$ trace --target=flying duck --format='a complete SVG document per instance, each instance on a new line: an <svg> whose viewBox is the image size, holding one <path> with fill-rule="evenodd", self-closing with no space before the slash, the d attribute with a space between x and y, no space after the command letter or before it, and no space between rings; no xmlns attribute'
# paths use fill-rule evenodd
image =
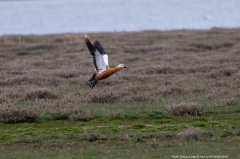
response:
<svg viewBox="0 0 240 159"><path fill-rule="evenodd" d="M98 80L102 80L107 78L118 71L119 70L123 68L127 68L124 64L120 64L114 68L110 68L108 62L108 56L105 52L103 48L99 42L100 41L95 41L93 46L92 43L88 40L90 39L86 38L85 41L88 48L93 58L93 62L95 66L95 69L96 73L94 73L92 77L89 81L94 81L91 86L92 88L97 84Z"/></svg>

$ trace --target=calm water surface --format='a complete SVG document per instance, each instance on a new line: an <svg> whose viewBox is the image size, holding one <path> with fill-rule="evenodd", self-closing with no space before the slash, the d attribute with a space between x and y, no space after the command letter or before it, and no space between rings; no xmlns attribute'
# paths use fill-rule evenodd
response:
<svg viewBox="0 0 240 159"><path fill-rule="evenodd" d="M2 1L0 0L0 35L7 34L44 34L70 32L92 32L133 31L154 29L159 30L188 29L209 29L213 27L223 27L227 28L240 27L240 0L100 0L50 0Z"/></svg>

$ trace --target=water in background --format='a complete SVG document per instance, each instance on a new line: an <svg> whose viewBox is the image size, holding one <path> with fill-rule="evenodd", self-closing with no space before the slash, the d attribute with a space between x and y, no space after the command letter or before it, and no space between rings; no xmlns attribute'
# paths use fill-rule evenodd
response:
<svg viewBox="0 0 240 159"><path fill-rule="evenodd" d="M7 34L44 34L70 32L96 32L129 31L148 30L152 29L159 30L186 29L209 29L213 27L226 27L224 28L240 27L240 0L100 0L42 0L20 1L0 1L0 35Z"/></svg>

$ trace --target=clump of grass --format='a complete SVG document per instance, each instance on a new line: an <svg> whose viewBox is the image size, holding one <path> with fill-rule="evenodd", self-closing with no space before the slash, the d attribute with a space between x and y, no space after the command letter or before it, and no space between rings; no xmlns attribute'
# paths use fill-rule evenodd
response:
<svg viewBox="0 0 240 159"><path fill-rule="evenodd" d="M113 113L112 115L108 117L110 121L113 120L118 120L123 119L123 115L119 114L114 115Z"/></svg>
<svg viewBox="0 0 240 159"><path fill-rule="evenodd" d="M25 47L25 49L29 51L34 50L51 50L57 48L57 45L51 44L35 44L37 45L33 45Z"/></svg>
<svg viewBox="0 0 240 159"><path fill-rule="evenodd" d="M178 95L184 93L184 89L179 87L180 86L173 85L169 87L165 87L161 88L160 89L158 93L159 94L161 94L163 96Z"/></svg>
<svg viewBox="0 0 240 159"><path fill-rule="evenodd" d="M139 116L132 114L123 114L124 118L127 119L138 119L139 117Z"/></svg>
<svg viewBox="0 0 240 159"><path fill-rule="evenodd" d="M163 116L160 116L164 114L163 113L159 111L154 111L150 113L147 115L147 116L154 119L159 119Z"/></svg>
<svg viewBox="0 0 240 159"><path fill-rule="evenodd" d="M63 84L64 82L60 77L58 78L51 75L41 75L31 74L29 75L25 75L8 78L4 78L6 79L0 81L0 85L3 86L23 85L30 85L47 86L57 86Z"/></svg>
<svg viewBox="0 0 240 159"><path fill-rule="evenodd" d="M223 70L222 71L225 76L230 76L237 72L237 69L233 68L227 68Z"/></svg>
<svg viewBox="0 0 240 159"><path fill-rule="evenodd" d="M147 127L143 124L139 124L141 123L137 124L136 124L131 127L134 129L141 129Z"/></svg>
<svg viewBox="0 0 240 159"><path fill-rule="evenodd" d="M59 77L68 79L71 78L75 78L79 76L76 72L61 72L57 74L58 77L59 75Z"/></svg>
<svg viewBox="0 0 240 159"><path fill-rule="evenodd" d="M205 92L205 89L203 88L194 88L190 89L190 92L196 93L200 93Z"/></svg>
<svg viewBox="0 0 240 159"><path fill-rule="evenodd" d="M70 116L70 119L74 121L89 121L95 118L88 112L83 112L81 113L74 114Z"/></svg>
<svg viewBox="0 0 240 159"><path fill-rule="evenodd" d="M120 97L118 92L109 92L103 91L105 92L95 92L90 94L89 97L89 102L96 103L113 103L118 101Z"/></svg>
<svg viewBox="0 0 240 159"><path fill-rule="evenodd" d="M70 119L76 121L88 121L94 118L93 117L88 111L83 111L82 109L76 108L62 108L58 106L53 106L45 110L45 114L50 115L56 120L65 120Z"/></svg>
<svg viewBox="0 0 240 159"><path fill-rule="evenodd" d="M21 51L23 52L19 52L18 51L17 56L22 56L29 55L29 53L27 52Z"/></svg>
<svg viewBox="0 0 240 159"><path fill-rule="evenodd" d="M92 142L98 141L99 140L103 140L103 139L100 134L93 133L95 134L88 134L87 137L87 141Z"/></svg>
<svg viewBox="0 0 240 159"><path fill-rule="evenodd" d="M236 98L232 97L230 98L226 98L222 100L220 106L233 106L238 104L238 102Z"/></svg>
<svg viewBox="0 0 240 159"><path fill-rule="evenodd" d="M240 109L234 111L237 113L240 113Z"/></svg>
<svg viewBox="0 0 240 159"><path fill-rule="evenodd" d="M228 84L224 81L217 81L215 85L219 87L226 87L227 85Z"/></svg>
<svg viewBox="0 0 240 159"><path fill-rule="evenodd" d="M0 104L8 103L7 99L4 97L0 97Z"/></svg>
<svg viewBox="0 0 240 159"><path fill-rule="evenodd" d="M51 115L45 114L41 116L41 119L47 121L55 120L53 119L55 118Z"/></svg>
<svg viewBox="0 0 240 159"><path fill-rule="evenodd" d="M212 127L217 125L221 123L218 121L208 121L207 124L208 126Z"/></svg>
<svg viewBox="0 0 240 159"><path fill-rule="evenodd" d="M216 98L218 96L214 95L216 94L210 93L206 95L206 97L208 100L212 100Z"/></svg>
<svg viewBox="0 0 240 159"><path fill-rule="evenodd" d="M153 65L151 66L146 68L145 71L146 69L146 74L175 74L173 73L180 74L184 74L185 70L184 69L180 67L168 66Z"/></svg>
<svg viewBox="0 0 240 159"><path fill-rule="evenodd" d="M27 92L25 99L28 100L44 99L56 99L59 97L56 95L51 91L47 89L37 89L39 90L30 91L32 92Z"/></svg>
<svg viewBox="0 0 240 159"><path fill-rule="evenodd" d="M132 62L143 60L143 59L137 56L133 56L135 57L131 57L127 58L127 61Z"/></svg>
<svg viewBox="0 0 240 159"><path fill-rule="evenodd" d="M0 122L5 123L18 123L31 121L35 121L40 118L39 114L32 110L33 109L25 108L16 108L5 106L0 106Z"/></svg>
<svg viewBox="0 0 240 159"><path fill-rule="evenodd" d="M219 96L225 93L226 92L221 89L214 89L216 88L212 89L207 93L206 98L209 100L213 100Z"/></svg>
<svg viewBox="0 0 240 159"><path fill-rule="evenodd" d="M200 42L202 43L194 43L191 45L197 48L202 51L205 50L214 50L222 48L229 47L233 46L234 45L230 42L221 42L223 43L219 42L218 43L214 42L208 43L204 42Z"/></svg>
<svg viewBox="0 0 240 159"><path fill-rule="evenodd" d="M221 137L233 136L234 135L233 131L229 130L224 130L220 136Z"/></svg>
<svg viewBox="0 0 240 159"><path fill-rule="evenodd" d="M203 127L207 126L207 123L199 121L196 122L195 123L194 121L193 126L199 127Z"/></svg>
<svg viewBox="0 0 240 159"><path fill-rule="evenodd" d="M178 133L177 137L182 138L186 140L199 140L201 138L201 134L199 132L200 128L198 128L190 127L192 128L188 128L188 129Z"/></svg>
<svg viewBox="0 0 240 159"><path fill-rule="evenodd" d="M211 72L207 73L207 76L211 78L216 79L220 78L222 75L222 73L218 70L212 70Z"/></svg>
<svg viewBox="0 0 240 159"><path fill-rule="evenodd" d="M124 99L128 100L126 101L138 102L142 102L147 101L151 99L151 97L150 93L140 93L142 94L138 94L134 95L134 94L126 97L129 97Z"/></svg>
<svg viewBox="0 0 240 159"><path fill-rule="evenodd" d="M196 103L191 102L187 103L188 102L184 102L177 104L173 104L169 110L167 111L171 114L174 115L189 116L187 115L192 116L199 116L203 115L203 106L200 105Z"/></svg>

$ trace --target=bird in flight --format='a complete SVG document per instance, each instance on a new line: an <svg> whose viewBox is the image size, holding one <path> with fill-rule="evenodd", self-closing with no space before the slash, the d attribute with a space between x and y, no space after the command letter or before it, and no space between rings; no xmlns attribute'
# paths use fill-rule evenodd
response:
<svg viewBox="0 0 240 159"><path fill-rule="evenodd" d="M94 73L92 77L89 81L93 81L92 86L90 87L95 88L93 87L97 84L98 80L102 80L107 78L118 71L119 70L123 68L127 68L124 64L120 64L118 65L114 68L110 68L108 62L108 56L105 52L103 48L99 42L100 41L95 41L93 45L92 44L89 40L90 39L86 38L85 41L88 48L93 58L93 62L95 66L95 69L96 73Z"/></svg>

